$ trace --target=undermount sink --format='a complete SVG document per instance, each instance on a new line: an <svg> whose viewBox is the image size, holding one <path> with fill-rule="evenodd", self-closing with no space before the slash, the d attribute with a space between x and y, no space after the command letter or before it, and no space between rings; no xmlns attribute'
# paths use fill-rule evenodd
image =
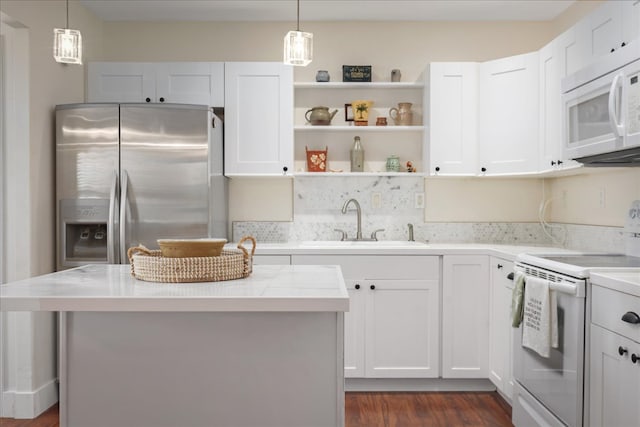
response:
<svg viewBox="0 0 640 427"><path fill-rule="evenodd" d="M320 247L324 248L337 247L335 248L354 247L386 247L384 248L392 247L403 248L421 246L426 246L426 243L413 241L391 241L387 240L375 241L366 241L304 241L299 245L302 247L311 247L316 248Z"/></svg>

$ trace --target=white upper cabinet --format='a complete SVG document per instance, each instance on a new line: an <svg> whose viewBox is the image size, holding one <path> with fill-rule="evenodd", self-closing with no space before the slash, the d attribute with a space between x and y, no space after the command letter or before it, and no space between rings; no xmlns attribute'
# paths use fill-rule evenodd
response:
<svg viewBox="0 0 640 427"><path fill-rule="evenodd" d="M183 103L197 104L215 106L224 106L224 63L201 63L178 62L174 63L165 63L157 64L156 75L156 96L158 102Z"/></svg>
<svg viewBox="0 0 640 427"><path fill-rule="evenodd" d="M585 44L584 49L586 57L586 64L593 62L602 56L624 47L640 38L640 0L625 0L623 1L606 1L574 27L580 40Z"/></svg>
<svg viewBox="0 0 640 427"><path fill-rule="evenodd" d="M293 160L293 67L277 62L239 62L237 63L225 63L225 175L231 176L254 175L286 175L292 172Z"/></svg>
<svg viewBox="0 0 640 427"><path fill-rule="evenodd" d="M191 104L214 106L224 106L224 63L212 62L137 63L133 62L90 62L88 68L87 102L157 102Z"/></svg>
<svg viewBox="0 0 640 427"><path fill-rule="evenodd" d="M562 122L562 106L561 79L566 75L566 71L571 68L580 67L577 63L581 61L578 57L574 31L569 31L542 48L539 52L539 92L540 96L539 121L539 160L538 171L547 172L581 166L576 161L563 159L562 150L563 141Z"/></svg>
<svg viewBox="0 0 640 427"><path fill-rule="evenodd" d="M479 166L481 174L492 175L528 173L535 173L538 169L539 72L538 51L492 61L480 64L479 95Z"/></svg>
<svg viewBox="0 0 640 427"><path fill-rule="evenodd" d="M555 45L555 54L558 58L558 71L560 79L574 73L586 65L588 60L587 55L586 40L580 39L578 36L579 31L576 27L572 27L553 40L549 45Z"/></svg>
<svg viewBox="0 0 640 427"><path fill-rule="evenodd" d="M143 102L147 99L151 102L155 102L156 96L155 69L152 63L89 62L88 67L87 102Z"/></svg>
<svg viewBox="0 0 640 427"><path fill-rule="evenodd" d="M640 37L640 0L633 0L629 1L621 1L622 27L622 33L623 41L627 44L634 41L638 44Z"/></svg>
<svg viewBox="0 0 640 427"><path fill-rule="evenodd" d="M477 149L478 126L477 122L478 106L478 64L472 62L430 63L430 175L476 175L478 158Z"/></svg>

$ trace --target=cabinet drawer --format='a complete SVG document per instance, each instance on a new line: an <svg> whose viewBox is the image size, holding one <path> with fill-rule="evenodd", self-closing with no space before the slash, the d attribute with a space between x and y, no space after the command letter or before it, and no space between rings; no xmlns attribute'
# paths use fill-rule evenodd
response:
<svg viewBox="0 0 640 427"><path fill-rule="evenodd" d="M404 255L400 256L388 255L292 255L292 261L293 265L340 265L345 279L367 279L378 280L382 279L397 280L438 280L440 275L439 256L412 256Z"/></svg>
<svg viewBox="0 0 640 427"><path fill-rule="evenodd" d="M624 314L628 312L633 312L640 315L640 298L638 297L595 285L592 285L592 323L599 325L609 330L640 343L640 324L633 324L622 321L621 319Z"/></svg>

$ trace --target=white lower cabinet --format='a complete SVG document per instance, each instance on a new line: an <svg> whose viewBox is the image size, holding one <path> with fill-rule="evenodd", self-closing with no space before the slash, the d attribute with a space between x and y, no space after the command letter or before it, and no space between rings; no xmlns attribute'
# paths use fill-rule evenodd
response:
<svg viewBox="0 0 640 427"><path fill-rule="evenodd" d="M640 362L632 363L630 359L632 353L640 358L640 344L634 342L599 326L591 324L590 403L590 426L595 427L621 427L638 425L640 421L640 406L637 402L640 395Z"/></svg>
<svg viewBox="0 0 640 427"><path fill-rule="evenodd" d="M442 378L489 378L489 257L485 255L443 255L442 280Z"/></svg>
<svg viewBox="0 0 640 427"><path fill-rule="evenodd" d="M640 425L640 405L638 405L640 393L640 325L633 323L633 313L640 314L640 298L598 285L594 277L592 287L592 316L590 330L590 356L589 377L590 402L589 409L590 427L625 427ZM623 316L630 321L622 321Z"/></svg>
<svg viewBox="0 0 640 427"><path fill-rule="evenodd" d="M489 315L489 378L499 391L510 400L513 395L513 364L512 355L513 335L517 329L513 328L511 324L511 301L513 285L513 262L492 256L490 262L490 292Z"/></svg>
<svg viewBox="0 0 640 427"><path fill-rule="evenodd" d="M293 265L341 265L350 297L350 310L345 315L345 377L358 378L436 378L439 374L439 256L349 255L345 256L327 255L292 255Z"/></svg>

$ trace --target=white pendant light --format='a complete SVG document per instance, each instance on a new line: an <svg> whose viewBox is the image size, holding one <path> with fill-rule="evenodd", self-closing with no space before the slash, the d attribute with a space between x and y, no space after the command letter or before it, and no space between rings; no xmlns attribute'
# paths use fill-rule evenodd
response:
<svg viewBox="0 0 640 427"><path fill-rule="evenodd" d="M312 62L313 48L313 33L301 32L299 26L299 14L300 0L297 0L297 31L289 31L284 38L284 63L296 66L305 66Z"/></svg>
<svg viewBox="0 0 640 427"><path fill-rule="evenodd" d="M66 26L64 29L54 28L54 45L53 52L56 62L72 64L82 64L82 40L80 31L69 29L69 11L68 0L66 0Z"/></svg>

